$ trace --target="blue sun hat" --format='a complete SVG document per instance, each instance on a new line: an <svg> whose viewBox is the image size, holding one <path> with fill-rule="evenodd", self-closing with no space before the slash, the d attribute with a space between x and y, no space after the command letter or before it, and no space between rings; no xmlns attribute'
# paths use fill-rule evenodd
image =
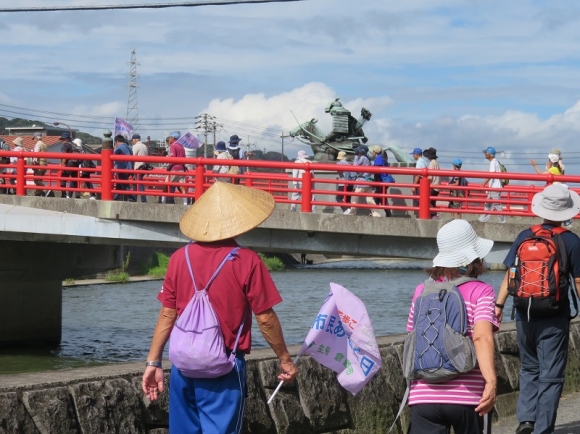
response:
<svg viewBox="0 0 580 434"><path fill-rule="evenodd" d="M169 136L170 137L172 137L177 140L180 136L180 132L176 131L172 132Z"/></svg>
<svg viewBox="0 0 580 434"><path fill-rule="evenodd" d="M224 141L218 141L215 146L214 151L216 153L225 152L226 150L226 145Z"/></svg>
<svg viewBox="0 0 580 434"><path fill-rule="evenodd" d="M230 138L228 148L231 150L235 150L239 149L239 144L242 139L240 138L236 135L232 135Z"/></svg>
<svg viewBox="0 0 580 434"><path fill-rule="evenodd" d="M484 153L488 153L493 156L497 155L496 154L496 151L494 147L489 147L482 151Z"/></svg>

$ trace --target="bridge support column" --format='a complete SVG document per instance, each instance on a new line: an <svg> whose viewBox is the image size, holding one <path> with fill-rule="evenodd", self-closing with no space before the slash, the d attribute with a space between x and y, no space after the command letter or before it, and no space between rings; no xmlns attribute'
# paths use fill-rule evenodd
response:
<svg viewBox="0 0 580 434"><path fill-rule="evenodd" d="M62 282L58 280L44 280L40 281L29 280L25 281L4 281L0 290L0 345L30 342L39 342L51 344L59 344L61 337L62 311Z"/></svg>

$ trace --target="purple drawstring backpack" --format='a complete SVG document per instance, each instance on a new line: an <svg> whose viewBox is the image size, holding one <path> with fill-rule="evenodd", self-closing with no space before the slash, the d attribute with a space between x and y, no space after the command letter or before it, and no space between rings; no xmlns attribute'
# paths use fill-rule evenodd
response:
<svg viewBox="0 0 580 434"><path fill-rule="evenodd" d="M235 364L235 354L246 316L246 312L239 328L233 349L229 356L226 352L223 335L217 315L211 303L207 292L209 287L227 261L234 260L240 247L234 248L222 261L203 290L198 290L194 277L189 257L188 246L184 249L188 268L194 285L194 295L175 323L170 336L169 359L181 372L184 376L192 378L214 378L228 374L233 368Z"/></svg>

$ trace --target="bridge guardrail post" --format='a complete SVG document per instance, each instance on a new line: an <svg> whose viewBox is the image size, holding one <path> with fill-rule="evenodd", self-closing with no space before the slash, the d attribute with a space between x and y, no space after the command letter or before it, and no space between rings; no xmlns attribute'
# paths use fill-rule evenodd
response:
<svg viewBox="0 0 580 434"><path fill-rule="evenodd" d="M24 154L20 153L18 157L16 168L16 196L26 196L26 181L25 179L26 171Z"/></svg>
<svg viewBox="0 0 580 434"><path fill-rule="evenodd" d="M419 182L419 219L431 219L430 208L430 181L428 177L425 169L423 174Z"/></svg>
<svg viewBox="0 0 580 434"><path fill-rule="evenodd" d="M111 131L108 130L103 133L104 138L102 142L101 159L101 200L113 201L113 196L112 192L113 188L113 163L110 156L113 154L113 140Z"/></svg>
<svg viewBox="0 0 580 434"><path fill-rule="evenodd" d="M205 167L203 164L201 159L198 159L195 170L195 196L196 202L204 192Z"/></svg>
<svg viewBox="0 0 580 434"><path fill-rule="evenodd" d="M306 167L307 166L302 175L301 210L303 212L312 212L312 174L309 163L305 163Z"/></svg>

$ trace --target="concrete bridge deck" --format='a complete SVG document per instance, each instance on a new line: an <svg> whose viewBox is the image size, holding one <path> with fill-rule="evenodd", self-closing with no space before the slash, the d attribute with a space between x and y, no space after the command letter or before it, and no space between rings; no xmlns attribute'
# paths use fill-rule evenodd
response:
<svg viewBox="0 0 580 434"><path fill-rule="evenodd" d="M1 239L89 244L126 245L151 245L177 247L188 241L179 231L178 222L185 210L184 206L102 201L72 200L49 198L0 196L0 235ZM420 220L409 217L373 218L366 216L345 216L341 214L292 212L279 205L272 216L256 229L238 238L241 244L261 251L357 255L430 259L436 254L436 232L447 220ZM521 230L537 220L519 217L509 218L507 225L493 222L481 223L471 216L465 217L473 220L473 225L480 236L493 239L496 243L488 259L489 263L500 263L511 243Z"/></svg>

